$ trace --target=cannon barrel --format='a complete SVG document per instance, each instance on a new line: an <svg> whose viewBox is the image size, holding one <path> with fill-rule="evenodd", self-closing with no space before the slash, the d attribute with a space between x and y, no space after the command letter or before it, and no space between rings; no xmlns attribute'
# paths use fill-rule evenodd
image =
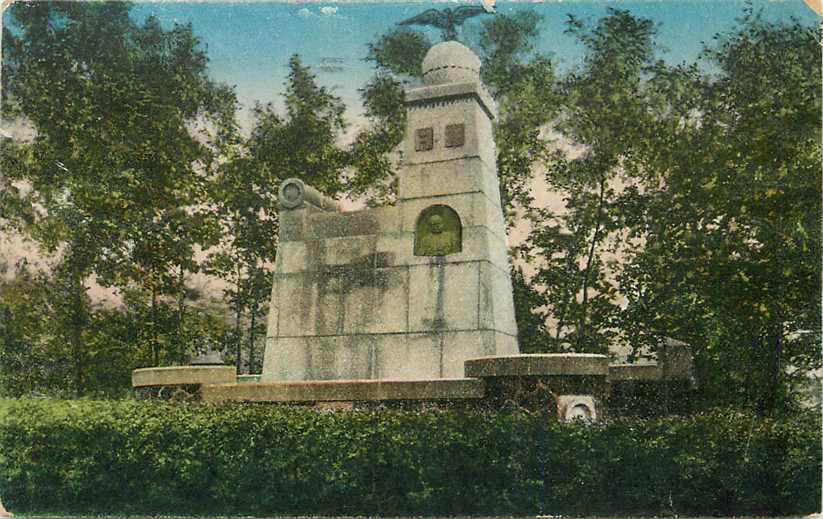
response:
<svg viewBox="0 0 823 519"><path fill-rule="evenodd" d="M289 210L296 209L307 206L326 211L338 211L337 201L321 193L314 188L306 184L302 180L295 178L289 178L281 183L278 195L278 200L280 207Z"/></svg>

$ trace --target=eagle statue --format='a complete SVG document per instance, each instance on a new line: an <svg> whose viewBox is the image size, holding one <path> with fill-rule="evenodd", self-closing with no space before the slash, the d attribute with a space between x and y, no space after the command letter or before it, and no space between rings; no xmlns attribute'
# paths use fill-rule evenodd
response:
<svg viewBox="0 0 823 519"><path fill-rule="evenodd" d="M454 9L448 8L442 9L429 9L411 18L399 22L399 25L416 25L429 26L441 29L444 41L455 40L457 37L457 28L470 18L482 14L492 14L495 12L494 7L494 1L484 2L484 6L461 6Z"/></svg>

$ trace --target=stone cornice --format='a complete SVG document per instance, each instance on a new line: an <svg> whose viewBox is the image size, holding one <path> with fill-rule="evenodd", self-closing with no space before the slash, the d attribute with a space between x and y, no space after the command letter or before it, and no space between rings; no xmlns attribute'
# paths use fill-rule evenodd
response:
<svg viewBox="0 0 823 519"><path fill-rule="evenodd" d="M406 91L406 106L414 107L457 100L467 98L474 98L479 103L490 119L494 120L497 116L497 107L495 102L482 84L477 82L455 83L439 85L426 86Z"/></svg>

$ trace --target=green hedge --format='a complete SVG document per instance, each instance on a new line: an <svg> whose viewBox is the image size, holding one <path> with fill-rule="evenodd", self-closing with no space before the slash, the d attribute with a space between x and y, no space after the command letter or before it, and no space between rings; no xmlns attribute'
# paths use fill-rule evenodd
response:
<svg viewBox="0 0 823 519"><path fill-rule="evenodd" d="M9 510L20 513L229 515L316 514L352 515L557 514L804 514L819 510L821 481L820 417L810 414L775 421L732 412L651 420L627 420L594 426L559 424L528 414L443 411L337 411L257 406L222 407L148 402L0 400L0 498Z"/></svg>

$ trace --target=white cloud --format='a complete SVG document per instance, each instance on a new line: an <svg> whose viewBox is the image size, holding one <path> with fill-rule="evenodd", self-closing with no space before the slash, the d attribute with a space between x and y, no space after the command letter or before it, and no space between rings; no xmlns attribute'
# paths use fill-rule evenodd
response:
<svg viewBox="0 0 823 519"><path fill-rule="evenodd" d="M337 13L338 9L337 7L329 6L324 6L320 8L320 12L325 15L333 15Z"/></svg>
<svg viewBox="0 0 823 519"><path fill-rule="evenodd" d="M308 17L312 15L312 13L309 9L304 7L297 11L296 15L303 17Z"/></svg>

